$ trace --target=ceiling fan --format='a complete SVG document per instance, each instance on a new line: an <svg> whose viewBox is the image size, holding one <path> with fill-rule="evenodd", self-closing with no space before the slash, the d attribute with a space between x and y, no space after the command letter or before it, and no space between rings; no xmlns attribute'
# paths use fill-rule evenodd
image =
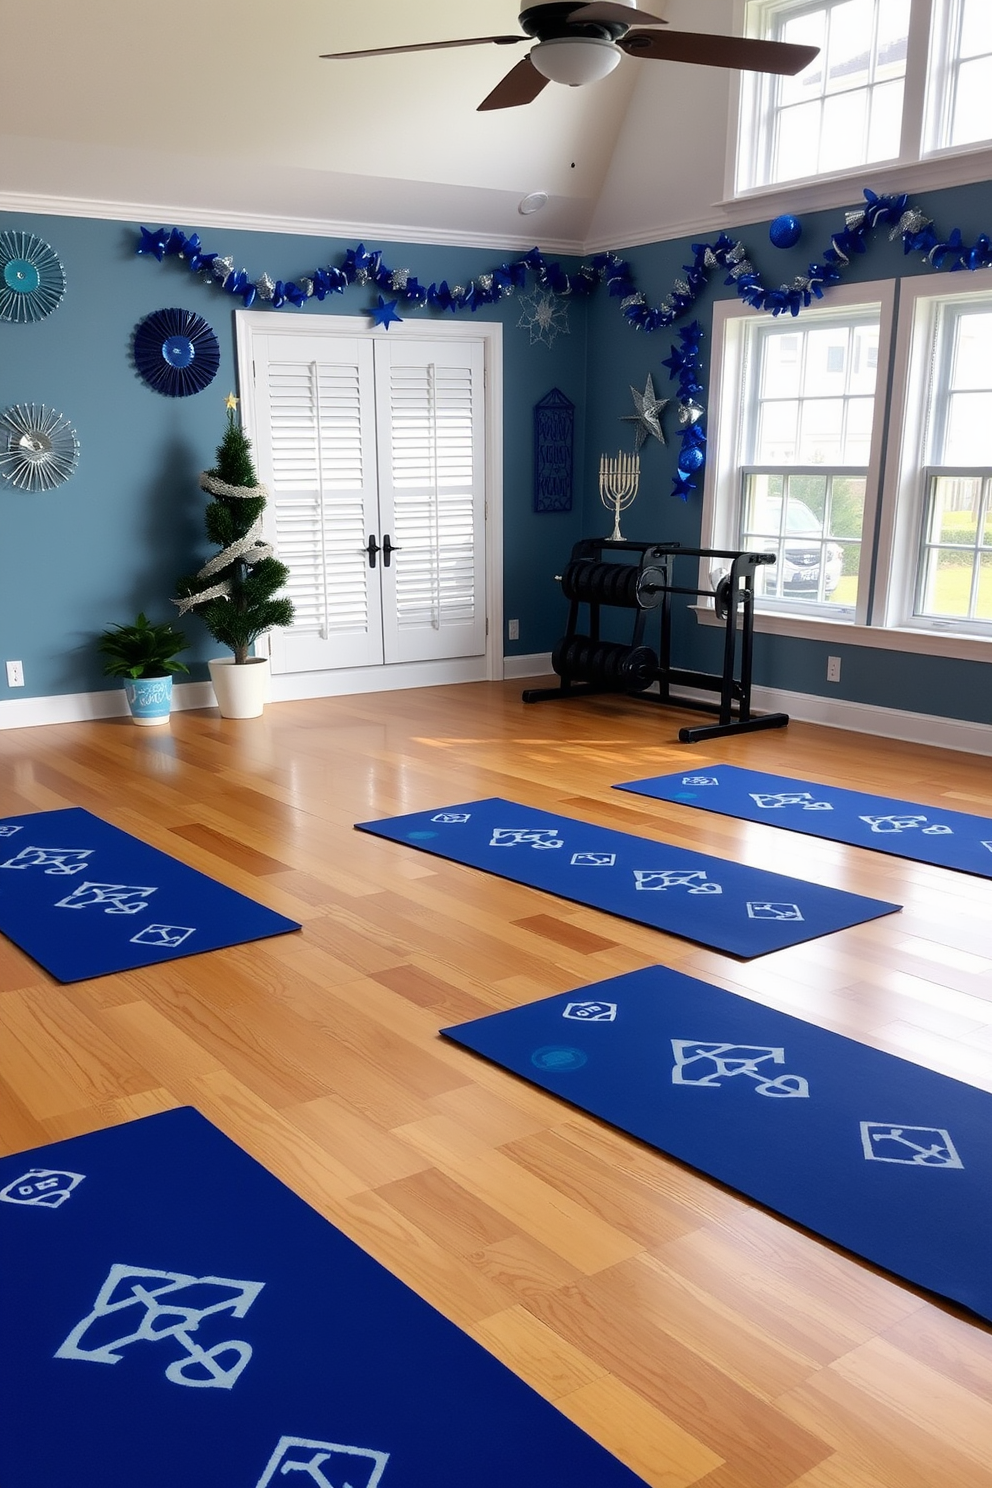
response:
<svg viewBox="0 0 992 1488"><path fill-rule="evenodd" d="M666 25L665 19L636 9L636 4L601 0L577 4L575 0L557 0L522 8L519 19L524 35L494 35L327 54L325 58L334 60L463 47L490 43L502 46L532 41L531 50L479 105L480 112L529 104L552 81L575 87L604 77L618 65L623 54L649 59L791 75L800 72L818 53L818 48L743 37L633 29Z"/></svg>

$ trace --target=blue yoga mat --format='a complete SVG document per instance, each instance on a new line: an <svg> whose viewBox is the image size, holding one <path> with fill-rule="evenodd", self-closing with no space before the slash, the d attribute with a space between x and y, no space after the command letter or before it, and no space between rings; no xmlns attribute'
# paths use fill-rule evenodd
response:
<svg viewBox="0 0 992 1488"><path fill-rule="evenodd" d="M992 1321L992 1095L674 971L655 966L442 1031L447 1037L906 1280L943 1295Z"/></svg>
<svg viewBox="0 0 992 1488"><path fill-rule="evenodd" d="M621 784L614 788L754 822L760 822L840 842L873 849L912 860L992 878L992 820L966 813L916 805L905 801L727 765L716 765Z"/></svg>
<svg viewBox="0 0 992 1488"><path fill-rule="evenodd" d="M557 895L747 959L898 911L898 905L829 888L495 798L359 824L357 828Z"/></svg>
<svg viewBox="0 0 992 1488"><path fill-rule="evenodd" d="M0 819L0 931L62 983L118 972L299 929L300 925L204 875L82 809L71 808Z"/></svg>
<svg viewBox="0 0 992 1488"><path fill-rule="evenodd" d="M285 1484L324 1488L442 1488L549 1488L549 1484L644 1488L642 1481L308 1206L201 1116L187 1107L0 1161L0 1396L5 1427L0 1440L0 1482L14 1488L254 1488Z"/></svg>

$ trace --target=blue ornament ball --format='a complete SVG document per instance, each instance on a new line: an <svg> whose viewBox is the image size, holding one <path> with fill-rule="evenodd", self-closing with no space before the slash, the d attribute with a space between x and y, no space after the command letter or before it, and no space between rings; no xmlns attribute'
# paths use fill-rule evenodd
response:
<svg viewBox="0 0 992 1488"><path fill-rule="evenodd" d="M793 247L800 239L802 232L802 226L798 219L788 214L783 214L774 219L770 224L769 235L772 244L781 249L787 249Z"/></svg>
<svg viewBox="0 0 992 1488"><path fill-rule="evenodd" d="M705 458L703 450L697 446L691 446L682 450L678 461L680 472L691 473L698 471L702 466Z"/></svg>

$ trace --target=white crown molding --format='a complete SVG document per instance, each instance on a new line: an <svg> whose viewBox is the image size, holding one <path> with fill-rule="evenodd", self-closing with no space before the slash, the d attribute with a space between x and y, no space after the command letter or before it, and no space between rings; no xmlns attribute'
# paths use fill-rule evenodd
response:
<svg viewBox="0 0 992 1488"><path fill-rule="evenodd" d="M361 224L342 220L296 217L212 209L172 204L112 201L0 191L0 211L97 219L185 227L191 231L207 229L264 232L338 239L349 241L375 239L389 242L482 249L527 251L535 245L535 235L501 234L434 228L426 230L395 223L366 221ZM541 240L542 252L581 256L584 247L580 241L550 238Z"/></svg>

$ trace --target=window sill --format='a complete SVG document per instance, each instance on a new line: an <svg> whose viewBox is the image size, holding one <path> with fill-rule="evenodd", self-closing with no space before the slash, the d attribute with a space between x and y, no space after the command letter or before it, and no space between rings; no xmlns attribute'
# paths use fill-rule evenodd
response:
<svg viewBox="0 0 992 1488"><path fill-rule="evenodd" d="M970 660L992 661L992 639L945 632L940 633L907 628L883 628L836 621L827 618L755 611L754 623L755 632L914 654ZM691 607L699 624L713 628L725 629L725 622L717 618L711 605L696 604Z"/></svg>
<svg viewBox="0 0 992 1488"><path fill-rule="evenodd" d="M892 161L862 166L824 176L814 176L743 189L715 205L738 216L741 207L751 203L761 207L760 220L784 210L795 212L850 204L861 195L866 181L877 194L907 192L914 197L922 191L986 181L992 177L992 148L984 143L975 147L932 154L915 161Z"/></svg>

